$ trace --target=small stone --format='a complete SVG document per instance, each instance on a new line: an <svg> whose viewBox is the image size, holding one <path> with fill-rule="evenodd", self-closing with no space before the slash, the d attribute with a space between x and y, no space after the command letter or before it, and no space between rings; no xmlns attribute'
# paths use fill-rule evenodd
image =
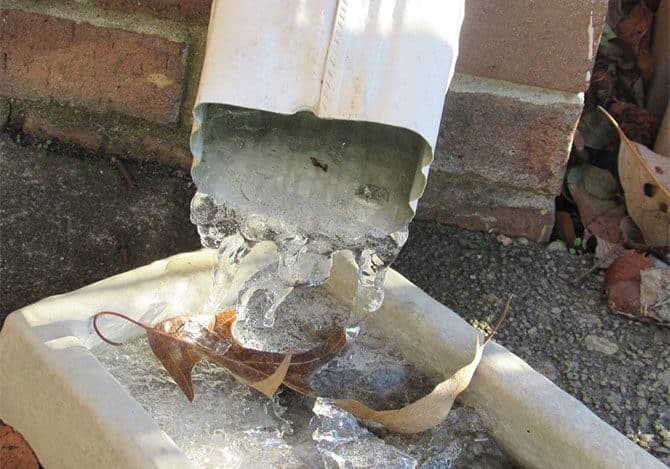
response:
<svg viewBox="0 0 670 469"><path fill-rule="evenodd" d="M614 343L604 338L600 337L596 335L588 335L584 340L584 344L588 350L595 351L607 355L611 355L615 354L618 350L618 346Z"/></svg>
<svg viewBox="0 0 670 469"><path fill-rule="evenodd" d="M526 246L529 244L529 240L527 238L521 237L519 238L517 238L517 240L518 244Z"/></svg>
<svg viewBox="0 0 670 469"><path fill-rule="evenodd" d="M654 436L653 434L644 433L639 435L639 440L642 441L647 442L647 443L652 441Z"/></svg>
<svg viewBox="0 0 670 469"><path fill-rule="evenodd" d="M551 309L551 313L555 315L559 315L561 312L561 308L557 307L552 307Z"/></svg>
<svg viewBox="0 0 670 469"><path fill-rule="evenodd" d="M555 240L547 245L547 250L553 252L564 252L567 250L567 246L565 242L561 240Z"/></svg>
<svg viewBox="0 0 670 469"><path fill-rule="evenodd" d="M488 302L493 305L497 305L500 301L500 299L494 294L488 293L485 298Z"/></svg>
<svg viewBox="0 0 670 469"><path fill-rule="evenodd" d="M530 328L527 333L529 336L533 336L537 334L538 330L537 327L534 326Z"/></svg>
<svg viewBox="0 0 670 469"><path fill-rule="evenodd" d="M502 234L500 234L495 238L504 246L510 246L513 242L514 241L510 238Z"/></svg>

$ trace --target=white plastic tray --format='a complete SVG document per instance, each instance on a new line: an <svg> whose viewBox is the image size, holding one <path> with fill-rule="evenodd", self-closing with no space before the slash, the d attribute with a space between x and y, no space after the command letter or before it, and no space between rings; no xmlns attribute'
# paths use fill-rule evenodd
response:
<svg viewBox="0 0 670 469"><path fill-rule="evenodd" d="M216 257L212 250L203 250L175 256L105 280L67 294L51 297L16 311L8 317L0 334L0 417L26 437L45 467L150 468L192 467L181 451L119 383L108 373L89 351L100 343L91 328L90 315L101 310L122 311L139 318L154 302L167 302L169 315L199 310L207 298ZM597 417L581 403L560 389L505 348L493 343L488 348L469 388L463 395L464 401L477 409L487 426L508 454L526 467L617 468L626 467L649 468L665 466ZM418 367L433 373L446 373L469 361L473 353L475 330L455 313L434 300L394 270L386 276L386 299L371 326L377 327L402 348ZM337 297L349 299L354 285L353 266L347 258L338 256L327 288Z"/></svg>

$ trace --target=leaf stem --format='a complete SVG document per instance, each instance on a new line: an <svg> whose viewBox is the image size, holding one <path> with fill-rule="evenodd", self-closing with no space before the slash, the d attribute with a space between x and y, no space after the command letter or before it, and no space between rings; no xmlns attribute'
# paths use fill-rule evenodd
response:
<svg viewBox="0 0 670 469"><path fill-rule="evenodd" d="M487 335L483 344L482 347L488 344L488 343L497 333L507 316L512 299L515 296L512 294L510 294L507 301L505 306L496 323L493 327L491 333Z"/></svg>
<svg viewBox="0 0 670 469"><path fill-rule="evenodd" d="M109 344L115 346L119 346L123 343L113 341L107 338L100 330L98 324L98 319L102 316L115 316L123 319L144 329L145 331L149 329L149 327L142 323L124 314L116 312L110 311L102 311L97 313L92 317L93 323L93 327L96 333L100 338L100 339Z"/></svg>

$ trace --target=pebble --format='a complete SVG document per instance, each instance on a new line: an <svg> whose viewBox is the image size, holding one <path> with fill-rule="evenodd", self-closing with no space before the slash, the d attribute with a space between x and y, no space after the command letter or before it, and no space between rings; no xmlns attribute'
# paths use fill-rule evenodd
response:
<svg viewBox="0 0 670 469"><path fill-rule="evenodd" d="M668 369L658 374L658 378L660 382L669 387L670 387L670 369ZM659 365L663 365L661 364L659 363Z"/></svg>
<svg viewBox="0 0 670 469"><path fill-rule="evenodd" d="M588 350L598 352L607 355L611 355L615 354L618 350L618 346L614 343L604 338L600 337L596 335L588 335L584 340L584 344Z"/></svg>
<svg viewBox="0 0 670 469"><path fill-rule="evenodd" d="M565 242L561 240L555 240L547 245L547 250L553 252L563 252L567 250L567 246Z"/></svg>
<svg viewBox="0 0 670 469"><path fill-rule="evenodd" d="M510 246L513 242L514 241L510 238L502 234L500 234L495 238L504 246Z"/></svg>

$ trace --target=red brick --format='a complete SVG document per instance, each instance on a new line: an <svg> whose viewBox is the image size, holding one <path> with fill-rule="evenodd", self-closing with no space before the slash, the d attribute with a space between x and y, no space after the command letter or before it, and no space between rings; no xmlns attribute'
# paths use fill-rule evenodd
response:
<svg viewBox="0 0 670 469"><path fill-rule="evenodd" d="M92 151L98 151L103 143L103 139L100 134L92 130L78 127L74 127L60 126L53 123L48 120L32 114L25 115L22 129L25 133L47 137L54 137L66 143L72 143L76 145Z"/></svg>
<svg viewBox="0 0 670 469"><path fill-rule="evenodd" d="M71 144L105 155L129 157L134 159L156 161L162 164L189 170L192 162L187 133L177 133L172 129L159 126L143 126L139 122L120 122L108 121L101 123L94 122L90 115L78 113L74 114L70 111L48 112L26 109L22 121L23 132L44 138L52 138L64 143Z"/></svg>
<svg viewBox="0 0 670 469"><path fill-rule="evenodd" d="M183 93L187 44L169 41L155 36L108 28L16 10L1 10L0 47L3 51L3 60L0 66L0 93L10 96L34 100L53 99L59 102L82 106L99 113L114 111L164 124L176 123Z"/></svg>
<svg viewBox="0 0 670 469"><path fill-rule="evenodd" d="M552 0L538 1L516 0L466 0L465 5L465 18L461 33L457 71L476 75L546 88L577 92L585 91L587 87L587 72L591 70L592 63L607 9L607 0Z"/></svg>
<svg viewBox="0 0 670 469"><path fill-rule="evenodd" d="M97 0L100 5L106 8L110 8L136 12L145 12L160 18L166 18L183 21L189 21L201 24L207 24L212 0Z"/></svg>
<svg viewBox="0 0 670 469"><path fill-rule="evenodd" d="M447 95L433 166L448 173L478 176L501 185L553 196L560 190L571 145L572 137L582 106L578 100L573 103L536 104L518 99L480 92L460 92L453 88Z"/></svg>
<svg viewBox="0 0 670 469"><path fill-rule="evenodd" d="M470 230L485 231L491 230L514 237L523 237L540 242L548 241L554 222L554 197L511 189L478 177L453 175L433 168L430 173L425 192L419 202L417 218L437 221L446 224L454 224Z"/></svg>

